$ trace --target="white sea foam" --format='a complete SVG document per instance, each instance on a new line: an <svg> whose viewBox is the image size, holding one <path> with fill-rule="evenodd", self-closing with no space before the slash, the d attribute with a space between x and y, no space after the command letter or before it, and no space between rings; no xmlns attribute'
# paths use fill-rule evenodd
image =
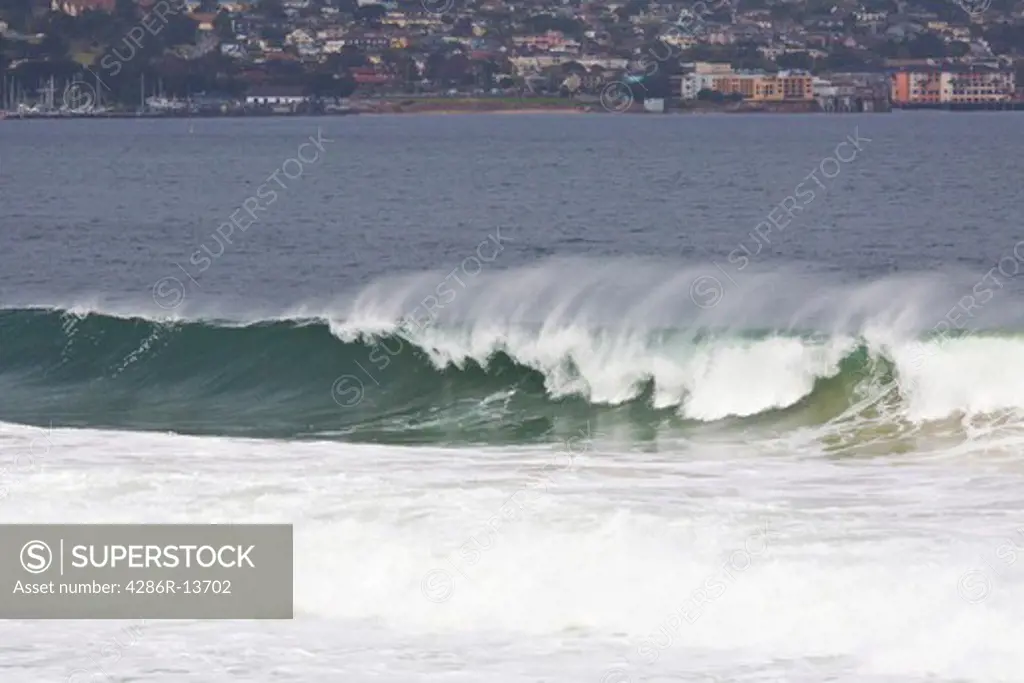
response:
<svg viewBox="0 0 1024 683"><path fill-rule="evenodd" d="M681 415L704 422L792 406L811 393L816 380L837 375L841 359L862 344L871 356L892 361L905 396L904 415L914 420L1024 408L1024 375L1016 380L1013 362L1000 374L1000 362L1024 351L1024 339L926 340L972 281L926 275L896 277L860 283L839 283L822 276L750 272L734 284L719 273L721 300L712 308L697 307L691 287L698 277L711 277L706 271L630 261L563 260L522 269L483 274L460 289L447 280L453 294L438 298L439 274L423 274L378 282L360 292L344 312L332 314L331 330L344 341L398 332L426 351L435 366L463 366L469 361L484 365L498 352L542 373L551 396L581 395L596 403L618 404L638 397L647 381L653 381L655 407L678 406ZM1020 319L1020 309L1007 299L973 310L966 331L979 331Z"/></svg>
<svg viewBox="0 0 1024 683"><path fill-rule="evenodd" d="M1024 617L1024 490L1021 473L960 457L935 464L900 455L865 461L823 459L815 441L794 436L786 443L743 440L664 445L661 453L634 452L598 435L571 462L550 472L550 485L528 489L516 516L500 515L512 494L532 486L529 474L558 459L558 448L470 450L294 443L87 430L41 430L0 423L0 452L9 458L30 453L21 473L9 473L3 511L7 522L205 522L284 521L296 524L295 621L279 624L155 622L113 662L98 653L123 624L5 623L0 629L7 681L65 680L71 670L100 663L110 676L160 681L221 680L236 674L267 681L400 680L414 674L405 661L414 656L419 677L445 677L456 664L467 680L520 681L523 676L598 683L620 669L633 681L716 675L722 680L1007 680L1024 670L1018 627ZM996 551L1015 542L1014 559Z"/></svg>

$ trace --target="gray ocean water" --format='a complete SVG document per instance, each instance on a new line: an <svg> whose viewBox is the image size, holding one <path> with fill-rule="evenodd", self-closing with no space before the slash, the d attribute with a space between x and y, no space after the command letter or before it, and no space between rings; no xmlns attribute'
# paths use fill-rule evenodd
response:
<svg viewBox="0 0 1024 683"><path fill-rule="evenodd" d="M280 172L279 198L204 276L197 301L236 298L251 305L285 304L338 294L394 272L458 264L485 234L499 226L516 240L500 263L510 268L551 256L657 256L698 264L725 258L812 171L827 185L809 207L771 242L765 265L776 268L785 260L862 277L905 271L988 266L1016 242L1013 179L1021 155L1017 116L1002 114L898 114L866 116L661 117L499 116L356 117L252 120L8 122L0 132L0 174L4 210L3 299L6 304L45 303L90 293L145 300L154 281L182 263L305 143L322 131L324 149L303 149L315 162L287 168L297 181ZM830 181L833 164L822 164L842 141L860 134L863 150L842 148L840 156L857 155Z"/></svg>
<svg viewBox="0 0 1024 683"><path fill-rule="evenodd" d="M480 115L93 121L3 121L0 128L0 515L4 522L285 522L295 524L295 619L288 622L0 622L0 679L14 683L108 681L574 681L1021 681L1024 529L1024 310L1020 296L1024 254L1014 181L1024 151L1017 113L693 116ZM529 502L506 517L508 500L522 491Z"/></svg>

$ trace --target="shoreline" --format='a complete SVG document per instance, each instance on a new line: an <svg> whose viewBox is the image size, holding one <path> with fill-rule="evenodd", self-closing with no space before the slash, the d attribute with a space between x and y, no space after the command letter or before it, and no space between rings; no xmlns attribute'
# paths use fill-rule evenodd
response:
<svg viewBox="0 0 1024 683"><path fill-rule="evenodd" d="M115 119L162 118L166 119L197 118L273 118L303 116L398 115L512 114L517 115L572 114L610 115L621 114L668 114L677 115L719 113L826 113L809 102L752 103L745 105L701 102L685 107L673 107L660 111L647 111L640 101L628 102L629 106L607 108L599 99L582 101L557 98L520 99L514 98L462 98L428 97L422 98L385 98L349 99L340 107L336 104L329 109L313 109L306 106L250 109L238 107L222 108L207 108L196 111L179 110L135 111L98 111L0 112L0 120L33 119Z"/></svg>
<svg viewBox="0 0 1024 683"><path fill-rule="evenodd" d="M393 103L376 101L371 103L359 102L347 109L332 111L203 111L191 113L176 111L121 112L115 111L87 113L83 112L18 113L0 111L0 122L24 120L48 120L53 121L82 120L143 119L242 119L366 116L395 116L510 115L536 116L541 115L663 115L676 116L722 114L734 115L797 114L809 115L908 112L939 112L959 113L982 112L1019 112L1024 110L1024 103L1007 103L1002 106L899 106L871 111L830 112L803 106L762 107L706 106L667 109L661 112L651 112L637 105L624 110L609 111L599 105L587 104L571 104L520 106L509 106L504 103L471 102L442 104L437 102L411 104L407 101Z"/></svg>
<svg viewBox="0 0 1024 683"><path fill-rule="evenodd" d="M731 103L691 102L689 106L667 108L662 111L647 111L639 101L623 109L608 109L599 102L537 98L541 101L504 99L439 98L390 98L349 100L347 106L330 110L284 109L277 110L232 108L226 110L208 109L192 112L178 110L152 111L69 111L32 112L0 111L0 121L29 120L138 119L171 119L325 117L364 115L515 115L568 114L576 115L659 114L663 115L750 114L795 114L890 113L894 111L991 112L1011 112L1024 110L1024 101L970 104L952 103L912 105L875 101L873 106L843 111L822 109L815 101L756 102Z"/></svg>
<svg viewBox="0 0 1024 683"><path fill-rule="evenodd" d="M577 108L496 108L492 109L486 108L479 109L465 108L428 108L417 110L400 109L394 110L383 109L359 111L359 115L379 116L386 115L420 116L425 115L457 115L461 114L476 115L511 114L520 115L555 114L601 114L607 112L599 111L588 111Z"/></svg>
<svg viewBox="0 0 1024 683"><path fill-rule="evenodd" d="M825 114L829 112L811 111L712 108L670 109L660 112L650 112L640 108L617 111L609 111L599 107L474 108L437 108L405 109L396 107L392 108L360 109L338 112L224 113L220 112L176 113L151 112L137 113L130 112L82 113L27 114L9 113L0 116L0 121L37 120L61 121L76 120L104 120L161 119L165 120L294 118L323 117L328 118L352 116L431 116L454 115L595 115L599 116L620 115L659 115L678 116L720 114L738 115L779 114Z"/></svg>

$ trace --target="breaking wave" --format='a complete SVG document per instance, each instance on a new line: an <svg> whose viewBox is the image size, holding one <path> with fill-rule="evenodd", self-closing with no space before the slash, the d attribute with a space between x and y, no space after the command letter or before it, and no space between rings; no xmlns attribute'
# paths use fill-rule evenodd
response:
<svg viewBox="0 0 1024 683"><path fill-rule="evenodd" d="M0 419L36 424L166 430L186 433L395 441L513 441L543 439L591 420L681 430L710 425L783 430L865 416L895 424L971 419L982 414L1012 420L1024 407L1024 336L1003 325L936 337L937 324L965 290L922 277L852 284L828 283L820 277L749 273L723 287L715 306L707 306L693 287L698 272L641 270L622 262L576 270L580 263L564 262L498 273L463 285L445 306L437 274L422 274L374 283L343 305L252 319L199 315L175 317L64 307L17 307L0 311ZM979 323L999 306L1006 321L1012 296L971 311L971 320Z"/></svg>

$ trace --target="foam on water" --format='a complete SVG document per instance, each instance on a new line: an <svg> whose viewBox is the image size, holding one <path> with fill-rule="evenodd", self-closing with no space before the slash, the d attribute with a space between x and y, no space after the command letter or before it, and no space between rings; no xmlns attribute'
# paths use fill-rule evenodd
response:
<svg viewBox="0 0 1024 683"><path fill-rule="evenodd" d="M744 273L739 283L723 281L701 269L682 269L631 260L565 259L528 268L486 274L446 302L437 298L437 275L423 274L380 281L362 290L343 312L332 314L331 331L343 341L399 333L427 352L435 367L462 366L471 361L484 366L499 352L542 373L551 396L581 395L596 403L617 404L637 398L647 380L654 381L654 407L678 406L681 416L706 422L789 407L810 394L817 380L838 374L840 360L862 343L872 355L894 362L900 386L907 386L905 416L920 420L1024 408L1024 388L1012 359L1024 355L1024 339L927 339L936 328L950 330L950 305L975 282L971 279L918 274L857 283L839 282L820 276L781 271ZM1024 311L1004 294L1002 301L956 313L966 331L984 334L988 330L1017 330ZM693 283L713 277L714 306L702 301ZM769 338L743 340L752 330L773 331Z"/></svg>
<svg viewBox="0 0 1024 683"><path fill-rule="evenodd" d="M280 680L333 680L315 664L335 651L356 651L387 640L397 659L441 646L487 680L520 680L523 667L563 680L598 681L620 668L636 681L663 676L699 676L713 669L726 680L816 680L834 676L847 681L867 678L1005 680L1024 670L1018 627L1024 617L1024 564L997 549L1010 545L1024 554L1024 475L1000 464L956 456L939 463L906 458L841 462L823 458L812 441L682 443L661 453L635 453L599 435L571 459L556 448L471 450L277 442L60 429L49 432L0 423L0 452L21 462L21 472L7 472L6 521L289 521L296 524L296 622L288 624L162 625L151 632L150 643L116 663L118 675L164 679L242 667L249 651L269 634L308 653L277 651ZM33 648L47 661L47 641L59 632L33 623L1 626L7 648ZM482 642L511 654L508 665L478 659ZM38 680L39 661L15 669L11 681ZM400 664L379 664L381 676L399 678ZM551 462L550 483L540 486L533 475ZM987 584L963 580L973 570L983 571ZM554 661L546 652L574 643ZM179 652L202 652L202 658L181 658Z"/></svg>

